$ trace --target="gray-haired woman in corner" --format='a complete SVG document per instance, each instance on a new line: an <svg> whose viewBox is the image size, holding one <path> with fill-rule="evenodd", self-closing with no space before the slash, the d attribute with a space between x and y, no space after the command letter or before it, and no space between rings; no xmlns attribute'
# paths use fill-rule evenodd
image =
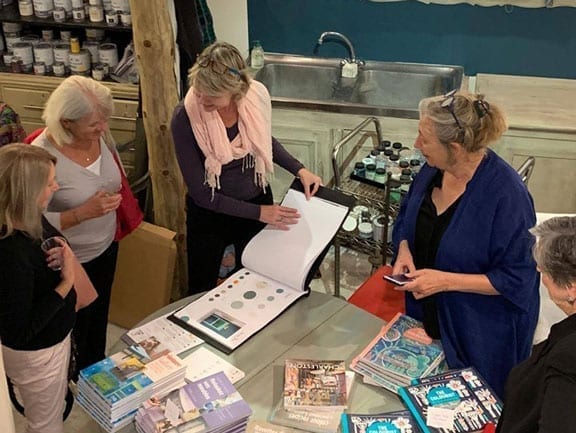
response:
<svg viewBox="0 0 576 433"><path fill-rule="evenodd" d="M548 339L534 347L531 357L512 369L506 385L504 407L497 429L497 433L576 432L576 217L556 217L542 223L531 231L539 238L533 252L537 265L542 274L542 281L548 290L551 299L568 317L552 326Z"/></svg>
<svg viewBox="0 0 576 433"><path fill-rule="evenodd" d="M73 335L78 348L77 367L82 369L104 358L105 354L107 320L112 284L115 272L118 246L114 240L116 231L116 210L120 204L121 175L113 154L103 138L109 134L108 120L113 111L113 98L108 88L94 80L80 76L71 76L63 81L49 97L43 115L47 127L32 144L42 147L58 158L56 174L60 188L54 195L45 214L50 223L64 234L93 283L99 295L96 301L78 313Z"/></svg>

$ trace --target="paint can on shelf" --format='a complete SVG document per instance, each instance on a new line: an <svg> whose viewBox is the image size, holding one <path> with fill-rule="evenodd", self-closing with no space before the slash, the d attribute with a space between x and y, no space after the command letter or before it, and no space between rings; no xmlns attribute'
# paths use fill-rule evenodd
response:
<svg viewBox="0 0 576 433"><path fill-rule="evenodd" d="M54 76L61 77L65 76L66 74L66 67L64 63L62 62L55 62L53 65L53 70Z"/></svg>
<svg viewBox="0 0 576 433"><path fill-rule="evenodd" d="M22 43L23 42L29 43L33 46L36 46L39 42L40 44L40 37L36 35L25 35L20 38Z"/></svg>
<svg viewBox="0 0 576 433"><path fill-rule="evenodd" d="M67 15L66 11L64 8L60 7L56 7L53 11L53 18L55 22L62 22L66 21Z"/></svg>
<svg viewBox="0 0 576 433"><path fill-rule="evenodd" d="M105 30L101 29L97 29L87 28L85 32L86 36L86 40L101 42L104 40L105 36Z"/></svg>
<svg viewBox="0 0 576 433"><path fill-rule="evenodd" d="M45 66L46 72L51 72L53 63L54 63L54 58L53 49L51 44L47 42L43 42L36 45L33 49L35 62L42 62Z"/></svg>
<svg viewBox="0 0 576 433"><path fill-rule="evenodd" d="M106 43L100 45L99 50L99 61L108 65L110 70L113 70L117 66L118 62L118 52L116 44L112 43Z"/></svg>
<svg viewBox="0 0 576 433"><path fill-rule="evenodd" d="M111 27L116 26L119 24L119 20L118 13L115 11L111 9L105 11L105 20L107 25Z"/></svg>
<svg viewBox="0 0 576 433"><path fill-rule="evenodd" d="M33 65L33 70L35 75L45 75L47 71L44 62L35 62Z"/></svg>
<svg viewBox="0 0 576 433"><path fill-rule="evenodd" d="M53 0L33 0L34 15L39 18L47 18L52 16L52 12L54 8Z"/></svg>
<svg viewBox="0 0 576 433"><path fill-rule="evenodd" d="M21 23L11 22L2 22L2 29L5 35L6 34L13 34L17 36L20 36L22 28L22 24Z"/></svg>
<svg viewBox="0 0 576 433"><path fill-rule="evenodd" d="M90 22L92 22L99 23L104 21L104 11L101 5L97 6L93 5L89 6L89 18Z"/></svg>
<svg viewBox="0 0 576 433"><path fill-rule="evenodd" d="M54 7L55 9L60 8L64 9L67 18L71 18L72 16L72 12L73 8L71 0L54 0Z"/></svg>
<svg viewBox="0 0 576 433"><path fill-rule="evenodd" d="M13 53L14 57L17 57L20 61L21 59L23 71L31 71L33 63L33 48L31 43L27 42L18 42L13 45Z"/></svg>
<svg viewBox="0 0 576 433"><path fill-rule="evenodd" d="M18 4L19 10L20 15L23 17L30 17L34 15L34 11L32 1L30 0L19 0Z"/></svg>
<svg viewBox="0 0 576 433"><path fill-rule="evenodd" d="M66 66L70 65L69 64L70 44L65 42L61 42L54 45L53 50L53 54L55 63L60 62Z"/></svg>
<svg viewBox="0 0 576 433"><path fill-rule="evenodd" d="M11 52L15 43L21 42L21 36L13 33L8 34L6 32L5 35L6 49Z"/></svg>
<svg viewBox="0 0 576 433"><path fill-rule="evenodd" d="M91 56L91 63L94 64L99 63L99 43L94 41L85 41L83 44L82 48L87 50L90 52Z"/></svg>
<svg viewBox="0 0 576 433"><path fill-rule="evenodd" d="M69 65L70 71L72 75L89 75L91 63L91 56L88 50L83 49L76 53L69 53Z"/></svg>
<svg viewBox="0 0 576 433"><path fill-rule="evenodd" d="M60 39L63 41L69 42L71 38L71 31L67 30L61 30L60 33Z"/></svg>

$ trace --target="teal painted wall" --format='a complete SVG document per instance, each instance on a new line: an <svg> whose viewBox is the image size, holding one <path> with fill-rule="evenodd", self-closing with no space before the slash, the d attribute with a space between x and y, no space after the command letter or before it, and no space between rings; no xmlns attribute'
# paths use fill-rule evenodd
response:
<svg viewBox="0 0 576 433"><path fill-rule="evenodd" d="M466 74L486 73L566 78L576 78L576 8L529 9L525 8L481 7L464 4L447 6L425 4L412 0L390 3L375 3L364 0L248 0L249 40L261 40L266 51L311 55L320 33L330 30L341 32L351 39L360 58L374 60L453 64L464 66ZM337 44L329 43L320 48L320 56L345 57L346 50Z"/></svg>

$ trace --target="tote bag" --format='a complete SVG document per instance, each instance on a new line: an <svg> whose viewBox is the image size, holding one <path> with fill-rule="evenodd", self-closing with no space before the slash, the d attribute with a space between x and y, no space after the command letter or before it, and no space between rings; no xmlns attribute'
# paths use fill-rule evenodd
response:
<svg viewBox="0 0 576 433"><path fill-rule="evenodd" d="M132 191L119 159L116 151L112 150L113 155L121 175L121 188L119 192L122 197L120 204L116 211L117 219L117 226L115 240L119 241L125 237L138 227L143 220L144 216L137 200Z"/></svg>

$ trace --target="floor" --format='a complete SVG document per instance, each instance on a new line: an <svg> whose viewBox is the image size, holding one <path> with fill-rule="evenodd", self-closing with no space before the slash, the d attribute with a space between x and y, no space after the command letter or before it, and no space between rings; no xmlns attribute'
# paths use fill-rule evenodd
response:
<svg viewBox="0 0 576 433"><path fill-rule="evenodd" d="M342 249L341 258L341 285L340 296L347 299L353 292L370 274L371 270L371 266L366 255L350 250ZM64 433L101 433L105 431L99 427L99 425L89 417L79 405L75 404L70 415L65 423ZM321 277L313 280L311 284L311 289L317 291L325 293L333 294L334 278L334 272L333 268L334 258L333 250L331 249L322 264L320 269ZM111 323L108 325L108 347L111 347L121 336L126 330ZM25 433L25 418L15 411L13 411L16 428L16 433Z"/></svg>

